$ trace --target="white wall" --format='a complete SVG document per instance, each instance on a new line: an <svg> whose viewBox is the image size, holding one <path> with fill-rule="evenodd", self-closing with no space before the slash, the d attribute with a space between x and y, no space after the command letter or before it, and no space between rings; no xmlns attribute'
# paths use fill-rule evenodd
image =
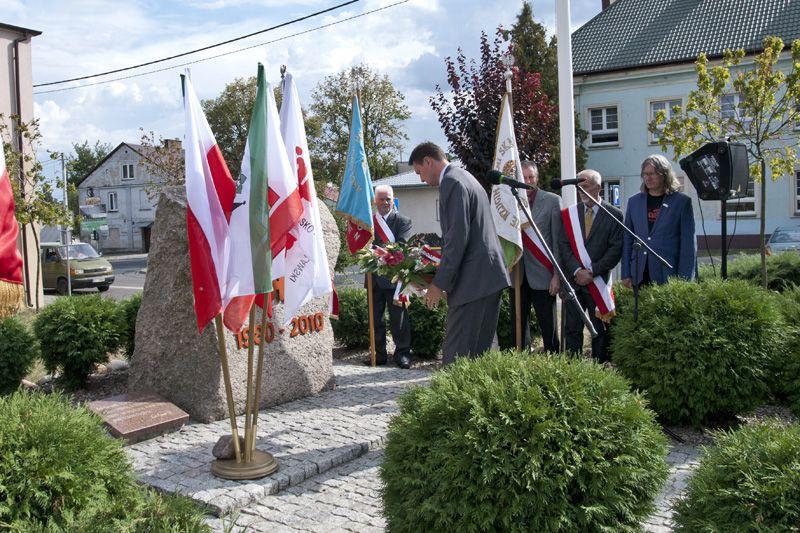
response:
<svg viewBox="0 0 800 533"><path fill-rule="evenodd" d="M394 194L399 202L399 212L412 219L412 234L425 233L435 233L441 236L441 230L438 218L438 188L424 186L426 187L404 188L394 188Z"/></svg>

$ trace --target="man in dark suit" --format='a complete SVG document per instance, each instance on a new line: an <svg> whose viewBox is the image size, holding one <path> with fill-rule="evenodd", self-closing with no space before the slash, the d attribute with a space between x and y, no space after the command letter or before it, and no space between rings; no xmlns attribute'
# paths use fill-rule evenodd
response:
<svg viewBox="0 0 800 533"><path fill-rule="evenodd" d="M592 341L592 357L601 362L609 361L607 341L608 337L606 323L596 316L597 306L588 288L596 276L600 276L605 282L609 282L611 270L620 262L623 243L623 231L620 225L610 219L609 215L579 191L580 200L577 211L581 234L591 262L591 271L582 267L572 248L566 228L562 224L562 234L560 240L561 257L566 275L572 274L574 278L576 295L582 307L587 311L598 334ZM584 324L578 312L569 302L565 302L566 308L565 331L565 345L567 351L582 353ZM599 173L593 170L584 170L577 175L581 178L586 178L581 187L595 200L600 201L601 177ZM621 211L603 200L601 204L621 222L623 218Z"/></svg>
<svg viewBox="0 0 800 533"><path fill-rule="evenodd" d="M488 196L484 189L470 173L449 163L442 149L433 143L427 142L419 145L412 151L409 162L425 184L439 188L439 211L442 236L442 259L436 274L426 293L425 302L428 307L436 307L443 293L447 293L448 309L445 338L442 349L444 365L449 365L459 356L477 357L490 348L496 331L502 290L511 285L492 218Z"/></svg>
<svg viewBox="0 0 800 533"><path fill-rule="evenodd" d="M520 306L521 324L523 329L522 342L523 349L529 349L531 344L529 320L532 305L542 334L544 350L550 352L556 352L560 350L556 324L556 297L560 289L560 279L557 272L551 272L527 247L523 245L523 256L520 262L521 271ZM547 245L558 259L558 249L561 230L561 198L557 195L537 188L528 192L528 200L532 218L544 237ZM525 183L538 187L539 179L537 165L530 160L521 163ZM515 290L511 289L511 308L512 324L516 324Z"/></svg>
<svg viewBox="0 0 800 533"><path fill-rule="evenodd" d="M386 338L386 328L384 318L386 308L388 307L391 331L395 345L394 359L398 366L405 368L410 368L410 348L411 338L409 317L407 308L393 303L396 286L391 280L382 276L372 275L373 291L373 311L375 334L376 356L376 364L383 365L387 363ZM377 209L377 216L383 218L395 238L395 242L404 243L411 237L412 225L411 219L400 214L394 209L393 189L387 185L382 185L375 188L375 201ZM385 244L378 231L376 231L373 243L378 246Z"/></svg>

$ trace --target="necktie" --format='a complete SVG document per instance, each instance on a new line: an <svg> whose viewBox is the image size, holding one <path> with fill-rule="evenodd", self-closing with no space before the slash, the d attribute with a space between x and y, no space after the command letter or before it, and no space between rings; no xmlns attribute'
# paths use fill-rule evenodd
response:
<svg viewBox="0 0 800 533"><path fill-rule="evenodd" d="M587 238L590 233L592 227L594 215L592 207L586 206L585 209L584 221L585 223L585 234Z"/></svg>

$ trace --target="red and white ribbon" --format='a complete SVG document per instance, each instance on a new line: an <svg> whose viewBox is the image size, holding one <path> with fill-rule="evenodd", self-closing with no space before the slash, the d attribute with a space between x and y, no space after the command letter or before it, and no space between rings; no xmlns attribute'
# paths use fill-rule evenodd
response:
<svg viewBox="0 0 800 533"><path fill-rule="evenodd" d="M438 267L441 261L441 248L437 248L431 247L427 245L423 245L421 249L421 253L423 262L426 262Z"/></svg>
<svg viewBox="0 0 800 533"><path fill-rule="evenodd" d="M577 203L561 211L562 219L573 252L583 268L592 271L592 265L590 257L586 248L580 224L580 217ZM606 283L601 276L595 276L593 280L587 287L597 307L597 316L608 323L615 314L615 301L612 286L612 276L609 272L609 279Z"/></svg>
<svg viewBox="0 0 800 533"><path fill-rule="evenodd" d="M532 227L529 226L522 229L522 241L524 248L531 252L538 261L552 274L554 273L554 267L552 263L548 258L543 244L536 234Z"/></svg>

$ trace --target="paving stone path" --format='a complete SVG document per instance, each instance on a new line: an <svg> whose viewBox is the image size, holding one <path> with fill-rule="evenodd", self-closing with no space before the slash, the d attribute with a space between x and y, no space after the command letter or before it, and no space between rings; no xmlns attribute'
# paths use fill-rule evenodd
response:
<svg viewBox="0 0 800 533"><path fill-rule="evenodd" d="M379 468L383 455L382 449L389 419L397 412L396 398L410 386L426 384L431 373L423 370L401 370L391 366L372 368L357 364L339 362L335 366L337 385L335 390L263 411L259 417L259 448L274 453L281 467L277 474L261 480L242 482L220 480L210 475L211 449L219 436L229 432L227 420L211 424L192 424L175 433L127 447L139 479L162 490L183 493L206 505L217 516L206 520L214 531L328 532L345 531L364 532L383 531L385 527L380 496ZM671 476L656 501L657 511L643 524L645 531L656 533L671 531L671 505L684 488L700 456L696 445L672 443L667 459Z"/></svg>

